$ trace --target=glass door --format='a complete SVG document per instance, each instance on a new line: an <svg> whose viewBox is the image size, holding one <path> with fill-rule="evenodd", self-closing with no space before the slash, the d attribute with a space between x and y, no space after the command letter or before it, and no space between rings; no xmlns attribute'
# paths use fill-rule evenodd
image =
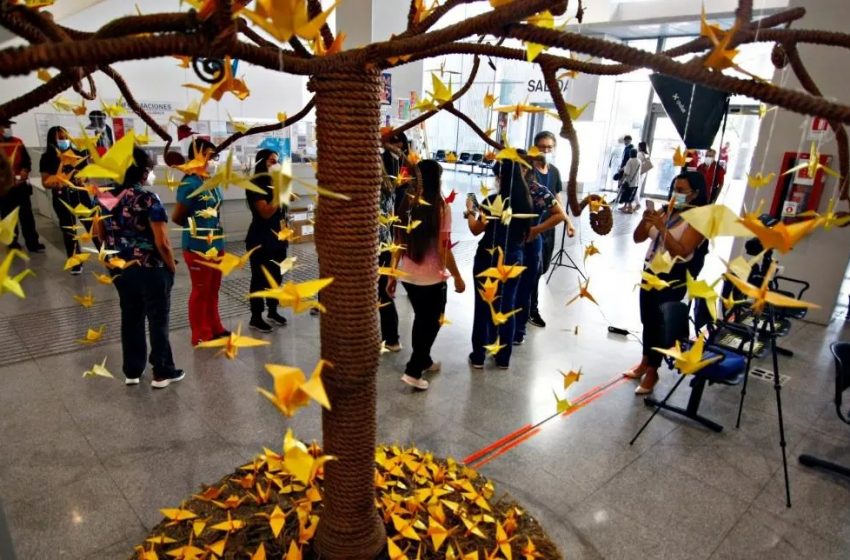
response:
<svg viewBox="0 0 850 560"><path fill-rule="evenodd" d="M649 143L650 159L653 165L643 182L641 196L660 198L668 199L670 186L678 171L673 164L672 157L677 147L681 148L683 144L680 136L672 122L658 105L659 112L654 106L651 116L650 127L651 135Z"/></svg>

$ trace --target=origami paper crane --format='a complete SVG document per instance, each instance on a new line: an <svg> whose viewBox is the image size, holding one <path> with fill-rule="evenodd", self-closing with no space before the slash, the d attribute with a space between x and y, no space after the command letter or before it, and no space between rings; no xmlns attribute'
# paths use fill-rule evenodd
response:
<svg viewBox="0 0 850 560"><path fill-rule="evenodd" d="M488 352L489 355L494 356L498 354L502 349L506 347L506 345L500 343L500 337L497 337L496 342L486 345L484 345L484 349Z"/></svg>
<svg viewBox="0 0 850 560"><path fill-rule="evenodd" d="M453 95L450 84L447 86L437 75L436 73L432 72L431 75L433 92L427 92L438 106L440 106L451 101Z"/></svg>
<svg viewBox="0 0 850 560"><path fill-rule="evenodd" d="M220 271L224 277L229 276L234 270L244 268L249 261L251 255L260 248L259 244L245 253L241 256L237 256L231 253L224 253L218 262L201 261L198 263L205 267L213 268Z"/></svg>
<svg viewBox="0 0 850 560"><path fill-rule="evenodd" d="M553 389L553 393L555 397L556 403L556 407L557 413L561 414L573 407L572 403L568 399L564 398L560 398L557 393Z"/></svg>
<svg viewBox="0 0 850 560"><path fill-rule="evenodd" d="M118 253L118 250L108 250L103 243L99 248L83 247L83 250L89 253L97 255L98 259L101 263L105 263L109 257Z"/></svg>
<svg viewBox="0 0 850 560"><path fill-rule="evenodd" d="M588 278L583 284L579 281L579 293L566 303L567 306L582 298L587 299L598 306L598 304L594 298L588 290L590 278Z"/></svg>
<svg viewBox="0 0 850 560"><path fill-rule="evenodd" d="M671 283L662 279L656 275L644 270L641 274L642 281L639 286L643 290L647 291L667 289L672 286Z"/></svg>
<svg viewBox="0 0 850 560"><path fill-rule="evenodd" d="M717 236L751 237L753 233L740 222L740 218L726 206L721 204L712 204L704 206L692 208L681 213L682 219L706 238L712 240Z"/></svg>
<svg viewBox="0 0 850 560"><path fill-rule="evenodd" d="M239 348L248 347L256 347L270 344L270 341L257 339L241 335L241 323L239 323L235 331L226 336L208 341L199 342L195 348L223 348L217 354L223 354L229 359L234 359L238 354Z"/></svg>
<svg viewBox="0 0 850 560"><path fill-rule="evenodd" d="M75 253L67 259L64 265L63 269L68 270L83 263L87 261L90 256L90 253Z"/></svg>
<svg viewBox="0 0 850 560"><path fill-rule="evenodd" d="M681 260L681 257L672 257L669 252L665 250L666 251L656 251L650 262L646 267L656 275L665 274L670 272L676 262Z"/></svg>
<svg viewBox="0 0 850 560"><path fill-rule="evenodd" d="M563 389L566 390L573 384L579 381L582 375L580 367L578 371L570 370L567 374L559 370L559 372L563 377Z"/></svg>
<svg viewBox="0 0 850 560"><path fill-rule="evenodd" d="M677 146L673 156L673 162L674 166L679 167L683 167L687 165L687 163L691 158L687 154L683 154L680 148Z"/></svg>
<svg viewBox="0 0 850 560"><path fill-rule="evenodd" d="M825 173L834 177L840 177L839 173L828 167L820 162L821 157L816 144L813 140L811 143L809 156L803 162L789 169L783 173L783 176L791 174L802 169L806 169L809 177L814 178L819 170L821 170Z"/></svg>
<svg viewBox="0 0 850 560"><path fill-rule="evenodd" d="M105 357L103 361L99 364L94 364L90 370L86 370L83 374L83 378L92 377L98 377L115 378L112 374L106 367L107 357Z"/></svg>
<svg viewBox="0 0 850 560"><path fill-rule="evenodd" d="M519 154L516 148L509 147L505 147L496 154L496 159L501 160L509 160L514 161L526 167L531 168L531 164L529 164L523 156Z"/></svg>
<svg viewBox="0 0 850 560"><path fill-rule="evenodd" d="M305 375L301 368L271 364L266 364L265 368L274 380L274 393L258 387L259 392L273 403L284 416L291 417L300 409L308 405L311 398L327 409L331 409L330 403L321 380L322 369L330 363L320 359L312 374L311 378L308 382Z"/></svg>
<svg viewBox="0 0 850 560"><path fill-rule="evenodd" d="M788 224L781 222L771 227L766 227L755 213L747 213L738 221L759 238L764 250L776 249L784 254L792 250L797 243L813 231L819 225L817 219L811 219L799 222Z"/></svg>
<svg viewBox="0 0 850 560"><path fill-rule="evenodd" d="M249 298L273 298L278 300L280 307L291 307L296 314L315 308L324 313L325 307L317 300L313 299L318 292L332 283L334 278L319 279L296 284L291 280L282 285L278 284L265 267L261 266L266 279L269 285L268 289L249 294Z"/></svg>
<svg viewBox="0 0 850 560"><path fill-rule="evenodd" d="M529 17L526 21L529 25L539 27L545 29L556 29L554 16L547 10ZM523 43L526 47L527 61L532 62L543 52L548 50L548 46L536 43L524 41Z"/></svg>
<svg viewBox="0 0 850 560"><path fill-rule="evenodd" d="M11 249L5 256L0 264L0 296L6 293L11 293L22 299L26 297L21 285L21 281L27 276L36 274L31 270L27 269L14 276L10 276L9 273L13 260L17 257L23 260L29 260L29 256L17 249Z"/></svg>
<svg viewBox="0 0 850 560"><path fill-rule="evenodd" d="M748 297L754 300L751 306L753 312L757 315L761 313L766 305L770 304L777 307L800 308L820 308L817 304L812 303L800 300L775 292L769 291L769 283L774 276L777 268L777 263L773 261L764 277L761 287L755 286L739 278L733 274L728 273L724 275L738 290Z"/></svg>
<svg viewBox="0 0 850 560"><path fill-rule="evenodd" d="M208 86L203 86L195 84L183 84L183 87L199 90L202 94L200 104L204 106L211 98L219 102L225 93L231 93L241 101L245 99L251 94L244 80L233 77L236 70L237 62L232 61L231 57L227 56L224 58L222 79Z"/></svg>
<svg viewBox="0 0 850 560"><path fill-rule="evenodd" d="M835 227L843 227L850 223L850 215L843 213L840 215L834 211L837 203L837 199L833 198L829 200L827 209L825 213L821 215L813 211L808 211L797 215L800 217L815 217L817 220L817 225L821 227L826 231L829 231Z"/></svg>
<svg viewBox="0 0 850 560"><path fill-rule="evenodd" d="M266 191L252 182L250 178L235 172L233 168L233 162L234 152L230 150L223 166L220 166L214 175L208 179L200 186L189 195L190 198L219 187L226 191L230 185L250 191L265 195Z"/></svg>
<svg viewBox="0 0 850 560"><path fill-rule="evenodd" d="M101 274L93 272L92 274L98 282L98 283L106 285L113 285L114 281L119 275L113 276L106 274Z"/></svg>
<svg viewBox="0 0 850 560"><path fill-rule="evenodd" d="M497 256L497 263L495 267L491 267L478 274L477 277L482 278L491 278L500 281L504 283L511 279L518 277L526 268L525 266L513 265L504 265L504 254L500 246L496 248Z"/></svg>
<svg viewBox="0 0 850 560"><path fill-rule="evenodd" d="M102 100L101 101L102 108L104 112L108 116L113 118L121 116L126 113L122 103L124 97L120 97L116 102L112 104L108 104Z"/></svg>
<svg viewBox="0 0 850 560"><path fill-rule="evenodd" d="M728 68L733 68L759 81L764 81L764 80L742 68L734 62L734 58L739 53L738 49L730 48L731 42L738 29L737 24L728 30L723 30L718 26L713 24L709 24L706 18L705 9L703 5L701 16L701 25L700 36L708 38L713 46L712 50L704 60L703 65L707 68L718 71L722 71Z"/></svg>
<svg viewBox="0 0 850 560"><path fill-rule="evenodd" d="M500 311L496 311L492 304L490 304L491 319L494 325L499 326L507 323L510 318L520 312L522 308L512 310L507 313L504 313Z"/></svg>
<svg viewBox="0 0 850 560"><path fill-rule="evenodd" d="M776 174L772 172L764 175L760 172L753 175L747 174L747 182L748 186L756 189L764 187L772 182Z"/></svg>
<svg viewBox="0 0 850 560"><path fill-rule="evenodd" d="M92 344L101 340L105 331L105 325L102 325L97 329L88 328L85 336L83 339L79 339L78 342L82 344Z"/></svg>
<svg viewBox="0 0 850 560"><path fill-rule="evenodd" d="M186 109L182 110L176 110L176 115L170 117L169 121L175 124L182 124L187 125L198 120L201 109L201 105L199 101L195 100L190 103Z"/></svg>
<svg viewBox="0 0 850 560"><path fill-rule="evenodd" d="M283 2L276 0L257 0L254 10L243 9L240 13L245 17L281 42L288 42L294 35L307 40L313 40L319 37L321 29L339 2L339 0L335 1L330 7L314 18L310 19L306 0L290 0Z"/></svg>
<svg viewBox="0 0 850 560"><path fill-rule="evenodd" d="M584 263L586 263L587 258L594 255L601 253L600 252L592 240L589 245L585 247L584 256Z"/></svg>
<svg viewBox="0 0 850 560"><path fill-rule="evenodd" d="M327 462L337 458L327 455L323 455L315 457L310 453L304 443L296 439L293 434L291 429L288 429L284 439L284 454L283 463L285 468L299 481L305 484L310 484L322 466Z"/></svg>
<svg viewBox="0 0 850 560"><path fill-rule="evenodd" d="M485 108L493 108L497 100L494 94L490 92L490 89L488 88L483 99L483 104Z"/></svg>
<svg viewBox="0 0 850 560"><path fill-rule="evenodd" d="M527 113L531 114L538 113L543 113L547 111L547 109L538 106L530 105L527 103L519 103L515 105L504 106L493 108L496 112L513 114L514 119L519 119L523 113Z"/></svg>
<svg viewBox="0 0 850 560"><path fill-rule="evenodd" d="M15 207L11 212L0 220L0 244L9 246L15 239L16 235L16 230L19 214L19 207Z"/></svg>
<svg viewBox="0 0 850 560"><path fill-rule="evenodd" d="M118 183L123 183L126 171L133 162L133 150L135 143L135 135L133 131L129 131L110 148L101 158L96 151L88 153L93 162L77 173L77 177L84 179L104 179Z"/></svg>
<svg viewBox="0 0 850 560"><path fill-rule="evenodd" d="M704 280L695 280L691 275L689 271L686 271L686 279L687 293L690 298L697 298L705 300L709 312L713 320L717 321L717 301L720 296L715 290L715 286L720 282L720 277L710 285Z"/></svg>
<svg viewBox="0 0 850 560"><path fill-rule="evenodd" d="M492 278L486 278L478 292L484 302L492 305L498 297L498 293L499 281Z"/></svg>
<svg viewBox="0 0 850 560"><path fill-rule="evenodd" d="M684 352L682 351L680 342L676 341L675 346L669 349L657 348L652 349L673 358L674 358L674 367L678 369L684 375L691 375L711 364L723 358L720 354L703 359L703 353L705 340L701 333L695 342L694 341L690 349Z"/></svg>

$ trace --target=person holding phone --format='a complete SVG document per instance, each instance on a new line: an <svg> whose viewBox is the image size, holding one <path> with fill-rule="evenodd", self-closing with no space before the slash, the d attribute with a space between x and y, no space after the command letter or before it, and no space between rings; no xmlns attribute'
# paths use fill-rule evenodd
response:
<svg viewBox="0 0 850 560"><path fill-rule="evenodd" d="M705 238L681 218L683 210L707 204L705 183L701 173L685 171L674 180L673 195L669 204L657 211L649 201L641 219L633 234L634 243L651 242L646 253L644 270L649 272L648 265L658 253L668 252L676 261L669 273L659 274L659 278L669 283L670 287L659 290L640 290L640 316L643 327L643 350L641 362L623 374L627 378L642 380L634 392L637 396L651 393L658 381L658 372L663 356L652 348L664 347L666 343L664 338L665 328L662 306L668 302L682 301L687 292L685 284L687 271L694 274L693 262L704 257Z"/></svg>

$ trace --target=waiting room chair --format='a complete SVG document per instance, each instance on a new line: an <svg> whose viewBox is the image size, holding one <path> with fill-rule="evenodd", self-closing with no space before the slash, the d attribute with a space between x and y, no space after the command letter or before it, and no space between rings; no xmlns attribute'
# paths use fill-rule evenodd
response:
<svg viewBox="0 0 850 560"><path fill-rule="evenodd" d="M435 152L434 157L435 161L440 162L445 162L446 158L446 150L440 149Z"/></svg>
<svg viewBox="0 0 850 560"><path fill-rule="evenodd" d="M461 152L458 157L458 161L456 162L457 166L464 165L468 164L471 158L471 153L467 152Z"/></svg>
<svg viewBox="0 0 850 560"><path fill-rule="evenodd" d="M843 401L843 393L850 388L850 342L834 342L829 346L834 357L836 378L834 401L837 415L844 424L850 425L850 408L846 413L842 411ZM808 467L824 469L850 478L850 467L841 465L803 453L799 458L800 463Z"/></svg>
<svg viewBox="0 0 850 560"><path fill-rule="evenodd" d="M718 321L724 328L734 330L741 339L740 346L735 350L719 347L712 341L719 329L712 327L704 347L703 359L719 356L719 360L707 366L690 376L691 395L685 408L672 405L667 403L686 376L682 375L673 387L662 400L649 396L644 399L645 404L655 408L654 412L630 442L633 444L659 411L664 410L684 416L697 422L716 432L722 431L724 426L698 413L706 385L718 384L737 385L743 381L750 368L752 357L747 348L753 336L752 329L734 324L724 324ZM668 302L662 306L665 326L665 347L673 347L678 340L683 351L690 347L690 329L689 306L682 302ZM673 369L673 359L665 358L669 367Z"/></svg>

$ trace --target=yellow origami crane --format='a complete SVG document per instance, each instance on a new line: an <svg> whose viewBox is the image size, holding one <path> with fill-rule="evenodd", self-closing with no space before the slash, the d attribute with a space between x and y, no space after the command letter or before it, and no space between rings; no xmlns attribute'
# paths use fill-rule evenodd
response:
<svg viewBox="0 0 850 560"><path fill-rule="evenodd" d="M504 265L504 254L500 246L495 249L498 255L496 267L491 267L478 274L477 277L482 278L491 278L505 283L509 280L518 277L526 268L525 266L513 265Z"/></svg>
<svg viewBox="0 0 850 560"><path fill-rule="evenodd" d="M101 158L96 151L90 154L94 162L88 165L76 174L78 178L91 179L106 179L118 183L123 183L126 171L133 162L133 150L135 143L135 135L133 131L129 131L108 150Z"/></svg>
<svg viewBox="0 0 850 560"><path fill-rule="evenodd" d="M99 283L105 285L112 285L115 279L119 275L113 276L106 274L101 274L93 272L92 274Z"/></svg>
<svg viewBox="0 0 850 560"><path fill-rule="evenodd" d="M514 214L511 207L506 204L509 199L502 200L501 195L497 195L490 203L484 202L480 205L488 212L487 220L492 220L499 219L504 225L509 225L513 218L528 219L535 218L539 215L531 213L524 213Z"/></svg>
<svg viewBox="0 0 850 560"><path fill-rule="evenodd" d="M596 254L600 254L600 252L592 240L589 245L585 247L584 256L584 263L586 263L587 258Z"/></svg>
<svg viewBox="0 0 850 560"><path fill-rule="evenodd" d="M772 172L764 175L760 172L753 175L747 174L747 182L748 186L757 189L766 186L772 182L776 174Z"/></svg>
<svg viewBox="0 0 850 560"><path fill-rule="evenodd" d="M219 167L214 176L208 179L199 187L188 196L192 198L204 192L213 190L218 187L220 187L225 190L232 185L243 189L247 191L252 191L264 195L266 191L253 183L250 178L235 172L233 168L233 151L230 151L224 165Z"/></svg>
<svg viewBox="0 0 850 560"><path fill-rule="evenodd" d="M87 309L92 307L95 303L95 299L90 289L87 294L82 296L80 295L76 295L72 296L74 300L82 306L82 307Z"/></svg>
<svg viewBox="0 0 850 560"><path fill-rule="evenodd" d="M19 207L15 207L11 212L0 220L0 244L9 246L15 239L16 235L16 230L19 214Z"/></svg>
<svg viewBox="0 0 850 560"><path fill-rule="evenodd" d="M318 473L319 469L327 462L331 460L335 460L335 457L327 455L315 457L310 453L304 443L296 439L293 434L291 429L288 429L284 439L284 467L299 481L305 484L310 484Z"/></svg>
<svg viewBox="0 0 850 560"><path fill-rule="evenodd" d="M777 249L784 254L792 250L799 241L813 231L819 224L816 218L790 224L781 222L771 227L765 226L759 219L757 213L748 213L740 219L740 223L758 237L763 246L764 250Z"/></svg>
<svg viewBox="0 0 850 560"><path fill-rule="evenodd" d="M69 270L75 267L80 265L85 262L89 259L90 255L89 253L75 253L67 259L64 266L63 270Z"/></svg>
<svg viewBox="0 0 850 560"><path fill-rule="evenodd" d="M208 177L208 172L207 167L209 160L209 155L204 154L202 150L197 150L194 158L174 167L186 174L195 175L204 178Z"/></svg>
<svg viewBox="0 0 850 560"><path fill-rule="evenodd" d="M662 279L658 276L644 270L641 274L642 281L639 286L643 290L648 291L657 290L659 291L671 287L671 283Z"/></svg>
<svg viewBox="0 0 850 560"><path fill-rule="evenodd" d="M530 105L527 103L519 103L515 105L511 105L494 108L495 111L502 113L506 113L513 114L514 119L519 119L523 113L527 113L531 114L538 113L544 113L548 110L538 106Z"/></svg>
<svg viewBox="0 0 850 560"><path fill-rule="evenodd" d="M98 377L114 378L113 374L106 368L107 357L105 357L103 361L99 364L94 364L90 370L86 370L83 374L83 378L100 376Z"/></svg>
<svg viewBox="0 0 850 560"><path fill-rule="evenodd" d="M82 99L79 105L77 105L65 98L60 96L50 103L59 111L65 111L70 112L77 116L81 116L85 114L87 109L84 101Z"/></svg>
<svg viewBox="0 0 850 560"><path fill-rule="evenodd" d="M297 262L297 257L293 256L292 257L288 257L279 262L273 260L269 261L274 264L278 265L281 276L282 276L291 271L295 266L296 260Z"/></svg>
<svg viewBox="0 0 850 560"><path fill-rule="evenodd" d="M496 342L486 345L482 347L487 351L489 355L494 356L498 354L502 349L506 347L506 345L500 343L500 337L497 336Z"/></svg>
<svg viewBox="0 0 850 560"><path fill-rule="evenodd" d="M338 0L333 3L330 8L324 11L315 18L310 18L306 0L257 0L253 11L245 9L240 12L245 17L281 42L287 42L295 35L309 41L319 37L321 29L339 2Z"/></svg>
<svg viewBox="0 0 850 560"><path fill-rule="evenodd" d="M552 13L547 10L529 17L526 21L529 25L547 29L555 29L555 19ZM523 41L527 52L527 61L532 62L543 52L548 50L548 46L536 43Z"/></svg>
<svg viewBox="0 0 850 560"><path fill-rule="evenodd" d="M296 314L315 308L324 313L325 307L316 299L312 299L324 288L333 283L333 278L318 279L297 284L291 280L280 286L265 267L261 266L266 279L269 285L268 289L249 294L249 298L273 298L278 300L279 304L284 307L291 307Z"/></svg>
<svg viewBox="0 0 850 560"><path fill-rule="evenodd" d="M704 280L695 280L691 275L689 271L686 271L686 284L688 297L692 298L697 298L705 300L709 312L713 320L717 321L717 301L719 296L715 290L715 286L722 280L719 278L710 285Z"/></svg>
<svg viewBox="0 0 850 560"><path fill-rule="evenodd" d="M684 375L691 375L711 364L720 360L723 356L719 354L703 360L703 353L705 341L704 337L701 333L695 342L694 341L690 349L684 352L682 351L680 342L676 341L675 346L669 349L653 348L655 351L674 358L674 367L678 369Z"/></svg>
<svg viewBox="0 0 850 560"><path fill-rule="evenodd" d="M457 163L458 159L458 157L456 153L452 151L448 151L445 157L445 161L448 163Z"/></svg>
<svg viewBox="0 0 850 560"><path fill-rule="evenodd" d="M713 204L704 206L692 208L681 213L682 219L706 238L710 240L720 236L750 237L754 234L748 228L741 224L739 216L726 206L721 204Z"/></svg>
<svg viewBox="0 0 850 560"><path fill-rule="evenodd" d="M101 101L102 109L108 116L113 118L118 117L124 114L125 110L122 104L123 98L124 97L120 97L116 102L112 104L108 104L102 100Z"/></svg>
<svg viewBox="0 0 850 560"><path fill-rule="evenodd" d="M382 266L378 268L378 274L382 276L386 276L398 278L402 278L408 276L408 273L404 272L404 271L394 267Z"/></svg>
<svg viewBox="0 0 850 560"><path fill-rule="evenodd" d="M665 251L656 251L652 259L647 267L650 271L656 275L665 274L669 273L672 269L676 262L681 260L681 257L672 257L668 251L664 250Z"/></svg>
<svg viewBox="0 0 850 560"><path fill-rule="evenodd" d="M525 157L519 154L516 148L509 147L505 147L496 154L496 159L501 160L510 160L518 163L526 167L531 168L531 164L526 161Z"/></svg>
<svg viewBox="0 0 850 560"><path fill-rule="evenodd" d="M763 311L765 305L770 304L778 307L801 308L819 308L819 305L812 303L800 300L775 292L769 291L769 283L776 272L777 264L774 260L764 277L761 287L755 286L743 280L732 274L726 273L725 276L737 289L745 295L754 300L751 306L754 313L758 315Z"/></svg>
<svg viewBox="0 0 850 560"><path fill-rule="evenodd" d="M201 257L208 261L215 261L219 260L219 250L214 246L208 249L207 251L203 252L195 250L192 250L192 253L196 254Z"/></svg>
<svg viewBox="0 0 850 560"><path fill-rule="evenodd" d="M732 40L738 29L737 24L728 30L723 30L717 25L708 23L704 5L701 14L701 26L700 35L709 39L713 46L713 50L709 54L703 61L703 65L707 68L718 71L722 71L728 68L732 68L757 80L763 82L764 80L738 66L734 61L735 56L739 53L738 49L733 49L729 48Z"/></svg>
<svg viewBox="0 0 850 560"><path fill-rule="evenodd" d="M835 177L840 177L839 173L828 167L820 162L821 157L816 144L813 140L811 143L809 156L803 162L789 169L782 176L791 174L802 169L806 169L809 177L814 178L818 170L820 170L829 175Z"/></svg>
<svg viewBox="0 0 850 560"><path fill-rule="evenodd" d="M218 260L213 262L207 261L200 261L199 264L218 270L226 277L237 269L242 269L249 262L251 254L260 248L259 244L241 256L237 256L230 253L223 253Z"/></svg>
<svg viewBox="0 0 850 560"><path fill-rule="evenodd" d="M500 311L496 311L492 304L490 304L491 319L494 325L498 326L506 324L510 318L518 313L522 310L521 308L512 310L507 313L504 313Z"/></svg>
<svg viewBox="0 0 850 560"><path fill-rule="evenodd" d="M102 263L106 262L110 256L117 254L120 251L114 250L107 250L105 244L101 244L100 248L83 247L83 250L89 253L94 254L98 256L98 261Z"/></svg>
<svg viewBox="0 0 850 560"><path fill-rule="evenodd" d="M497 100L494 94L490 92L489 87L483 99L483 104L485 108L493 108Z"/></svg>
<svg viewBox="0 0 850 560"><path fill-rule="evenodd" d="M402 225L395 225L394 227L405 230L406 233L409 234L417 227L423 222L420 220L409 220L406 224Z"/></svg>
<svg viewBox="0 0 850 560"><path fill-rule="evenodd" d="M563 389L566 390L573 384L579 381L582 375L581 368L577 371L571 369L567 374L559 370L559 372L563 377Z"/></svg>
<svg viewBox="0 0 850 560"><path fill-rule="evenodd" d="M20 283L27 275L36 275L32 270L27 269L14 276L9 275L10 268L15 256L23 260L29 260L28 256L20 250L16 249L11 249L5 256L0 264L0 296L6 293L11 293L22 299L26 297Z"/></svg>
<svg viewBox="0 0 850 560"><path fill-rule="evenodd" d="M812 211L808 211L797 215L801 217L816 217L818 224L818 226L823 227L824 230L829 231L835 227L843 227L850 223L850 215L845 213L840 215L835 212L835 207L838 201L834 198L829 200L826 212L822 216Z"/></svg>
<svg viewBox="0 0 850 560"><path fill-rule="evenodd" d="M492 278L486 278L478 292L484 302L492 305L498 297L498 293L499 281Z"/></svg>
<svg viewBox="0 0 850 560"><path fill-rule="evenodd" d="M247 98L251 94L243 79L235 78L233 74L233 63L231 57L226 56L224 60L222 78L218 81L206 87L195 84L183 84L183 87L199 90L202 94L200 104L204 106L211 98L219 102L225 93L230 92L241 101Z"/></svg>
<svg viewBox="0 0 850 560"><path fill-rule="evenodd" d="M238 354L239 348L248 347L256 347L270 344L270 341L257 339L241 335L241 322L235 331L226 336L208 341L199 342L195 348L223 348L217 354L224 354L227 359L234 359Z"/></svg>
<svg viewBox="0 0 850 560"><path fill-rule="evenodd" d="M136 145L143 146L149 144L151 139L150 138L149 129L146 125L145 132L142 134L137 134L135 139Z"/></svg>
<svg viewBox="0 0 850 560"><path fill-rule="evenodd" d="M674 166L679 167L683 167L687 165L687 163L691 158L687 154L687 152L683 154L680 148L677 146L673 156L673 162Z"/></svg>
<svg viewBox="0 0 850 560"><path fill-rule="evenodd" d="M320 359L312 374L311 378L308 382L305 375L301 368L271 364L265 364L266 371L274 378L274 393L258 387L259 392L273 403L284 416L291 417L300 409L308 405L311 398L327 409L331 409L330 403L321 380L322 369L330 363Z"/></svg>
<svg viewBox="0 0 850 560"><path fill-rule="evenodd" d="M555 397L556 403L556 407L557 413L561 414L573 407L572 403L568 399L564 398L560 398L557 393L553 389L553 393Z"/></svg>
<svg viewBox="0 0 850 560"><path fill-rule="evenodd" d="M47 70L43 68L37 71L36 76L38 79L44 82L49 82L53 77L48 70Z"/></svg>
<svg viewBox="0 0 850 560"><path fill-rule="evenodd" d="M390 560L409 560L408 556L405 553L391 538L387 538L387 552Z"/></svg>
<svg viewBox="0 0 850 560"><path fill-rule="evenodd" d="M524 558L524 560L534 560L538 558L543 558L542 554L537 551L536 547L530 537L527 537L527 542L525 546L520 551Z"/></svg>
<svg viewBox="0 0 850 560"><path fill-rule="evenodd" d="M437 73L431 72L433 92L427 92L432 98L438 107L451 101L453 95L450 84L448 87L436 74Z"/></svg>
<svg viewBox="0 0 850 560"><path fill-rule="evenodd" d="M175 124L185 124L187 125L198 120L201 109L201 105L199 101L196 100L191 102L185 110L176 110L176 115L170 117L169 121Z"/></svg>
<svg viewBox="0 0 850 560"><path fill-rule="evenodd" d="M566 303L567 306L582 298L587 299L593 303L599 305L588 290L590 278L588 277L585 283L579 282L579 293Z"/></svg>
<svg viewBox="0 0 850 560"><path fill-rule="evenodd" d="M102 325L97 329L88 328L85 336L83 339L79 339L78 342L82 344L91 344L100 341L104 334L105 330L105 325Z"/></svg>

